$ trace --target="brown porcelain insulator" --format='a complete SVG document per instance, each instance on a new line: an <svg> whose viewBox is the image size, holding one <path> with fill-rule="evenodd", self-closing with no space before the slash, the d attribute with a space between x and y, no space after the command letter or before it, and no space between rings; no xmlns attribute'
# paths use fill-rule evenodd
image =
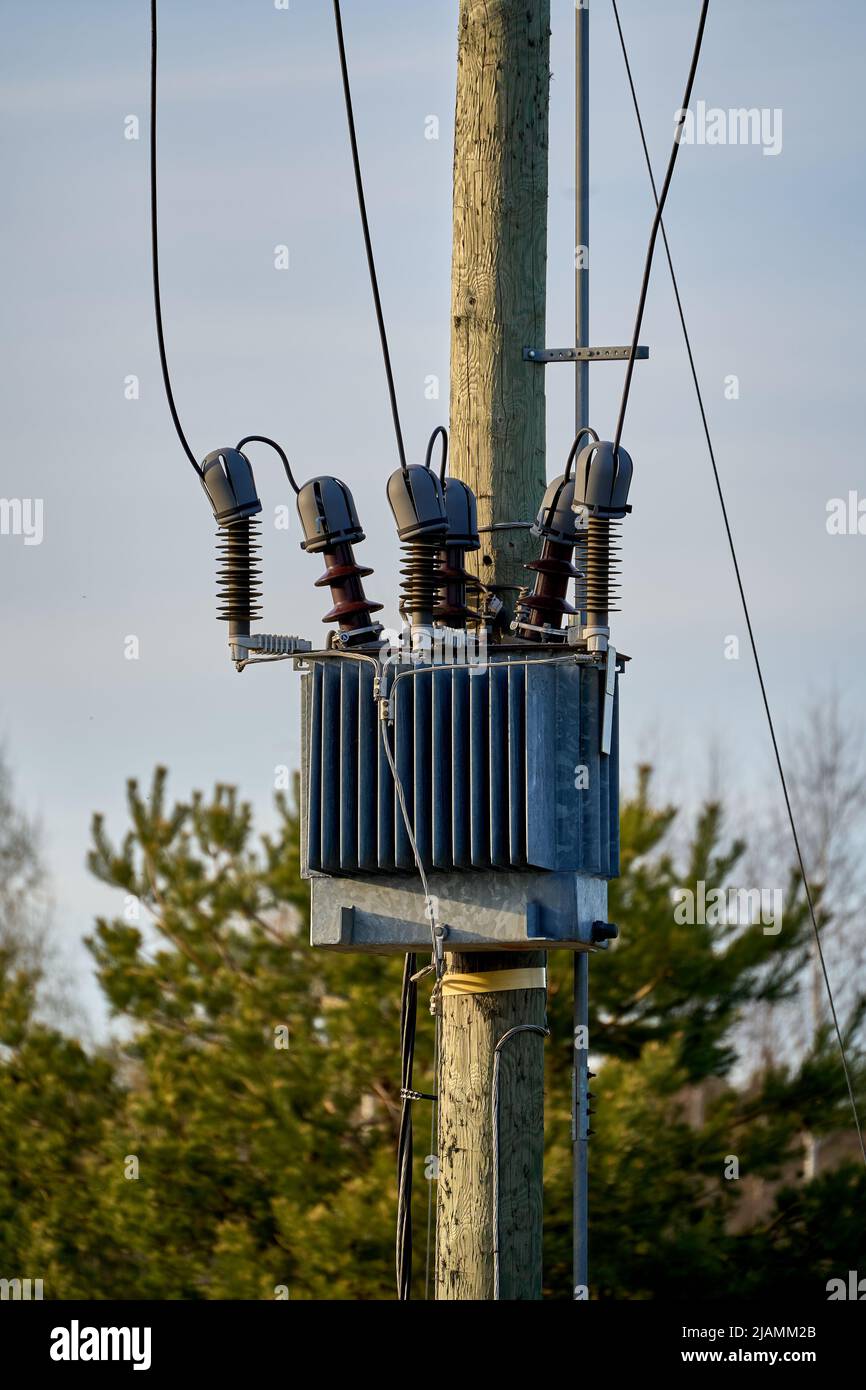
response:
<svg viewBox="0 0 866 1390"><path fill-rule="evenodd" d="M382 605L367 599L362 581L374 571L356 563L351 544L340 543L321 551L326 567L325 574L316 581L316 587L330 587L334 605L321 621L328 623L337 623L340 631L350 637L370 636L371 628L380 630L379 625L371 622L371 615L381 610Z"/></svg>
<svg viewBox="0 0 866 1390"><path fill-rule="evenodd" d="M434 620L455 628L464 627L467 621L477 619L479 615L477 610L470 607L467 601L469 594L478 592L478 581L465 567L466 548L462 546L453 545L445 548L439 552L439 561L435 576L438 590L438 596L433 614Z"/></svg>
<svg viewBox="0 0 866 1390"><path fill-rule="evenodd" d="M523 629L522 635L530 640L542 641L542 633L530 629L546 627L554 632L561 631L563 618L574 613L575 609L567 598L569 583L581 574L572 561L573 546L545 538L540 558L527 564L526 568L536 574L531 589L520 599L518 622L528 624L528 629Z"/></svg>

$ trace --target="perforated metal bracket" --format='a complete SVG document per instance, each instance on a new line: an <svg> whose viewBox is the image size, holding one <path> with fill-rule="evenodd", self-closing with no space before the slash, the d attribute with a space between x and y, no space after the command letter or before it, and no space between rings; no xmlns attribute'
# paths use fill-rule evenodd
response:
<svg viewBox="0 0 866 1390"><path fill-rule="evenodd" d="M523 347L523 360L538 365L546 365L557 362L572 362L628 361L632 356L630 345L621 347L572 347L559 349ZM638 346L634 354L635 361L649 359L650 351L648 346Z"/></svg>
<svg viewBox="0 0 866 1390"><path fill-rule="evenodd" d="M247 665L298 658L299 654L312 652L312 643L308 640L295 636L275 634L235 635L230 637L228 642L230 657L239 672L243 671Z"/></svg>
<svg viewBox="0 0 866 1390"><path fill-rule="evenodd" d="M230 639L230 646L252 654L283 655L294 655L298 653L307 653L312 651L312 641L295 636L275 634L255 634L250 636L236 636Z"/></svg>

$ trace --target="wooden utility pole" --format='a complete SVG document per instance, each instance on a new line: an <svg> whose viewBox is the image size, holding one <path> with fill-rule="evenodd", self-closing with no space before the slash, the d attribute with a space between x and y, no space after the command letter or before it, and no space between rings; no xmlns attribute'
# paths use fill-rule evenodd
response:
<svg viewBox="0 0 866 1390"><path fill-rule="evenodd" d="M546 483L544 371L522 360L523 348L545 342L547 234L550 0L460 0L455 133L450 422L452 473L469 484L477 495L479 527L535 518ZM486 584L508 586L500 595L511 609L516 590L528 581L522 564L535 556L536 544L523 529L482 534L482 550L474 557L476 571Z"/></svg>
<svg viewBox="0 0 866 1390"><path fill-rule="evenodd" d="M547 222L550 0L460 0L455 138L451 369L451 474L467 482L478 496L480 528L534 518L546 486L544 372L523 360L523 347L544 344ZM436 1295L440 1300L493 1298L494 1232L491 1097L495 1046L512 1027L545 1024L546 991L539 988L443 997L440 1041ZM540 1036L526 1031L509 1039L501 1054L499 1125L499 1255L502 1299L536 1299L541 1297L544 1043ZM474 564L485 585L495 586L509 613L537 545L525 529L484 531ZM447 954L446 975L544 965L543 953Z"/></svg>

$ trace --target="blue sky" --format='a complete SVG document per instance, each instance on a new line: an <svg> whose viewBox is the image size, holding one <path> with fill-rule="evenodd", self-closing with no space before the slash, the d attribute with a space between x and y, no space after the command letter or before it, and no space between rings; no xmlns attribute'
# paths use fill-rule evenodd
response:
<svg viewBox="0 0 866 1390"><path fill-rule="evenodd" d="M175 439L161 390L150 294L147 156L148 4L5 2L0 20L5 330L1 381L4 440L0 497L44 498L44 543L0 535L3 667L0 726L24 805L43 821L69 967L88 1007L98 1009L79 937L116 902L84 869L90 813L99 808L122 830L125 779L168 764L175 794L235 780L268 823L275 765L298 761L298 687L289 665L235 675L213 614L213 531L209 509ZM712 6L694 97L714 106L782 109L783 152L773 159L754 146L682 148L667 219L771 696L783 725L811 693L834 683L857 706L865 696L862 599L866 537L827 535L826 502L865 487L861 438L864 198L861 94L866 12L857 4L733 0ZM293 0L287 13L268 0L165 0L161 7L160 203L164 314L175 391L187 432L199 456L254 431L279 438L302 476L335 471L351 485L369 537L362 556L377 569L368 589L394 610L398 553L383 490L395 458L351 177L329 2ZM703 786L709 743L719 749L722 787L735 807L767 779L766 734L665 266L658 261L642 334L653 355L638 369L624 442L636 461L617 645L632 656L623 703L626 760L658 759L666 791L693 797ZM457 1L343 0L370 212L409 451L418 459L432 427L447 419L451 164ZM608 3L595 0L592 9L592 324L597 343L628 340L652 207ZM573 4L553 0L548 343L567 344L573 316ZM695 0L620 3L657 169L667 157L699 10ZM324 604L298 536L265 526L265 628L316 636ZM572 372L548 368L548 476L559 471L570 443ZM603 436L613 429L622 368L593 368L593 423ZM278 463L262 451L256 471L267 514L287 497ZM273 246L290 246L290 270L273 269ZM441 401L424 399L427 375L441 377ZM727 635L741 636L741 660L724 659ZM140 117L141 140L124 139L124 118ZM140 400L124 399L124 379L139 376ZM140 660L124 660L126 636L139 637ZM440 118L440 140L424 139L429 114ZM740 399L724 399L729 374L740 377Z"/></svg>

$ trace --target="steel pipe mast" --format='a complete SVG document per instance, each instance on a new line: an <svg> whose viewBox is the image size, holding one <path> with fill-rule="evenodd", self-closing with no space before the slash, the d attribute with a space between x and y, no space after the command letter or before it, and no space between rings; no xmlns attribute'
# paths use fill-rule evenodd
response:
<svg viewBox="0 0 866 1390"><path fill-rule="evenodd" d="M572 1096L573 1206L573 1297L587 1300L589 1289L588 1262L588 1170L589 1116L588 1031L589 1023L589 952L574 955L573 970L573 1073ZM589 72L590 44L588 3L577 0L575 14L575 352L589 347ZM575 363L575 434L590 424L589 405L589 361L577 355ZM578 622L585 622L586 616L579 609L578 579L575 583L575 604Z"/></svg>

